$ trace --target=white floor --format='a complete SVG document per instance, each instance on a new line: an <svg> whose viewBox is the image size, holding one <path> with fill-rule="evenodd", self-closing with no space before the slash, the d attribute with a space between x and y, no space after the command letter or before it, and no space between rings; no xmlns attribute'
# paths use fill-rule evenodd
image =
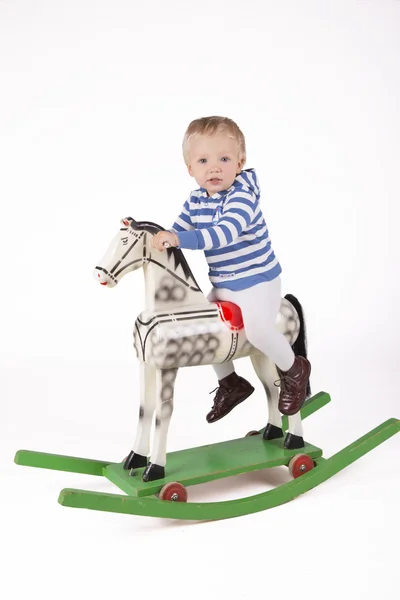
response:
<svg viewBox="0 0 400 600"><path fill-rule="evenodd" d="M400 2L238 0L194 2L181 1L83 0L72 2L18 0L0 3L0 255L2 259L0 309L0 500L0 600L238 599L287 600L395 600L399 598L400 434L392 438L314 490L279 508L235 519L198 523L147 518L66 508L56 502L61 489L68 487L117 492L106 479L15 466L14 453L20 448L114 461L123 460L133 443L138 407L138 366L132 346L132 328L143 306L143 273L133 274L111 292L95 284L91 273L119 228L120 218L129 216L170 227L195 184L187 173L181 154L182 135L192 119L217 113L233 118L245 132L249 167L256 167L262 191L262 208L283 273L284 292L298 297L306 313L313 390L330 392L333 402L305 421L305 438L330 456L391 417L400 418L399 385L399 275ZM177 377L175 407L167 443L170 451L239 437L266 424L266 401L248 359L241 360L236 368L256 386L255 394L224 419L210 426L205 420L216 383L211 367L184 368ZM189 488L189 501L215 501L254 495L288 480L288 471L282 467ZM202 290L208 293L209 282L203 253L188 251L185 255Z"/></svg>

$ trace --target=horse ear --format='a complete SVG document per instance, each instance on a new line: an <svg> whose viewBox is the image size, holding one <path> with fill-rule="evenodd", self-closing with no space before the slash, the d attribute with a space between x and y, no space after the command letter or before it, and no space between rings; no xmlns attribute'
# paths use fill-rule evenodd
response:
<svg viewBox="0 0 400 600"><path fill-rule="evenodd" d="M128 217L124 219L121 219L121 224L122 224L128 227L128 226L132 226L133 227L137 226L137 224L135 220L130 217Z"/></svg>

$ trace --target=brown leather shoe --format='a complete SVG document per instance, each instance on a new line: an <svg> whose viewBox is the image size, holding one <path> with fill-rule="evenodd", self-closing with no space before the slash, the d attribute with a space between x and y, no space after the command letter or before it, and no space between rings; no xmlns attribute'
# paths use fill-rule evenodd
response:
<svg viewBox="0 0 400 600"><path fill-rule="evenodd" d="M234 372L219 381L220 386L217 388L217 392L214 399L213 407L206 417L207 423L212 423L217 421L225 416L235 407L250 396L254 391L254 387L246 380Z"/></svg>
<svg viewBox="0 0 400 600"><path fill-rule="evenodd" d="M289 370L284 372L278 369L281 379L275 384L280 385L280 392L278 408L281 413L285 415L294 415L300 410L306 399L307 395L307 386L311 370L311 364L307 359L301 356L296 356L294 364Z"/></svg>

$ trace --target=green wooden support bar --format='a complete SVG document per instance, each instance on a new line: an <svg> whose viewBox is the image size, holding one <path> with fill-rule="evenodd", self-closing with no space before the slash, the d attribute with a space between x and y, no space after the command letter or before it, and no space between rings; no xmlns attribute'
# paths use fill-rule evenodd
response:
<svg viewBox="0 0 400 600"><path fill-rule="evenodd" d="M74 489L65 489L60 492L59 503L65 506L145 516L193 520L210 520L230 518L265 510L283 504L308 491L331 477L388 439L400 430L400 421L394 418L386 421L330 458L325 460L317 459L317 466L300 477L269 491L245 498L235 500L219 502L193 503L162 501L155 498L138 498L130 496L100 493Z"/></svg>
<svg viewBox="0 0 400 600"><path fill-rule="evenodd" d="M25 450L20 450L15 454L14 462L19 465L34 467L85 474L103 476L103 469L112 463L104 461L61 455Z"/></svg>

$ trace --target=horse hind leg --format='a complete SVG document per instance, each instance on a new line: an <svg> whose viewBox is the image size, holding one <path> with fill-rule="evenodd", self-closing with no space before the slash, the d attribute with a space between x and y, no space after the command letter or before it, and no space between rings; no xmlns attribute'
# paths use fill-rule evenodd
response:
<svg viewBox="0 0 400 600"><path fill-rule="evenodd" d="M275 384L279 379L279 375L275 365L266 355L260 354L251 355L251 359L257 375L264 386L268 401L268 421L263 433L263 437L266 441L283 437L284 433L282 427L282 416L278 408L279 396L279 389ZM287 449L295 449L304 447L303 429L300 411L294 415L288 417L288 430L285 437L284 446Z"/></svg>
<svg viewBox="0 0 400 600"><path fill-rule="evenodd" d="M295 341L292 346L295 356L301 356L307 359L307 339L305 319L303 309L298 299L294 295L288 294L284 297L291 305L295 312L296 313L291 312L290 316L291 322L296 322L295 315L297 313L299 329ZM285 439L285 447L289 449L295 449L304 447L303 430L300 411L294 415L288 417L288 433ZM311 395L310 381L307 382L307 398Z"/></svg>
<svg viewBox="0 0 400 600"><path fill-rule="evenodd" d="M283 437L282 422L282 416L278 409L279 391L273 383L279 378L275 366L267 356L258 352L250 357L256 373L263 386L266 393L268 404L268 421L263 434L263 439L268 440L275 439Z"/></svg>
<svg viewBox="0 0 400 600"><path fill-rule="evenodd" d="M124 469L128 470L141 468L147 466L147 457L149 453L151 426L156 403L155 399L156 397L155 389L156 383L156 369L142 362L140 364L140 399L139 416L136 433L136 437L131 451L125 460L124 465Z"/></svg>
<svg viewBox="0 0 400 600"><path fill-rule="evenodd" d="M288 417L288 431L286 435L284 444L285 448L290 449L296 449L303 448L305 445L303 437L303 429L300 411L294 415Z"/></svg>
<svg viewBox="0 0 400 600"><path fill-rule="evenodd" d="M178 369L173 368L169 369L156 369L156 388L155 392L156 406L156 414L154 440L152 448L150 461L142 477L143 481L152 481L164 478L165 474L167 439L168 430L173 410L173 398L175 381Z"/></svg>

